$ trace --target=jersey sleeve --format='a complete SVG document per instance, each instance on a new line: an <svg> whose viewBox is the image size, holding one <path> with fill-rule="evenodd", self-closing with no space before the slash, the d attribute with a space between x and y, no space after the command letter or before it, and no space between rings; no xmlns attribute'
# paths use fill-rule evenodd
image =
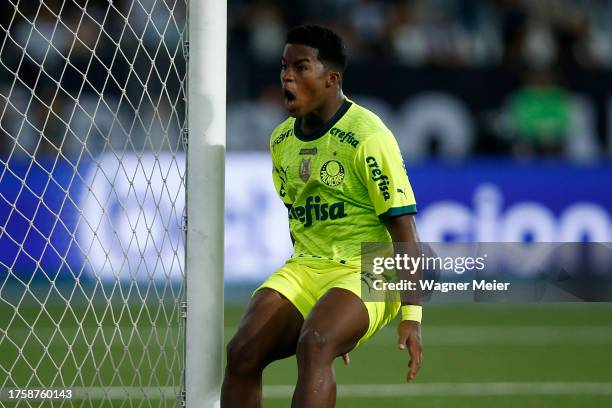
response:
<svg viewBox="0 0 612 408"><path fill-rule="evenodd" d="M287 206L289 206L293 204L287 192L287 169L282 167L277 161L274 146L271 142L270 151L272 162L272 173L274 186L276 191L283 203Z"/></svg>
<svg viewBox="0 0 612 408"><path fill-rule="evenodd" d="M413 214L417 212L415 197L406 172L400 150L394 136L390 133L381 133L370 137L360 145L356 153L355 162L356 171L358 176L367 189L369 197L377 216L384 220L390 217L408 214Z"/></svg>

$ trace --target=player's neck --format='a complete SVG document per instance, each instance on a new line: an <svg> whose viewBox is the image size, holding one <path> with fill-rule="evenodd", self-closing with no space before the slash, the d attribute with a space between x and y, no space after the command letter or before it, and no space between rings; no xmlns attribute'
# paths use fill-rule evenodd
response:
<svg viewBox="0 0 612 408"><path fill-rule="evenodd" d="M308 134L313 133L326 124L336 113L344 103L345 97L341 89L337 94L327 102L323 104L320 108L304 116L301 122L301 129L303 133Z"/></svg>

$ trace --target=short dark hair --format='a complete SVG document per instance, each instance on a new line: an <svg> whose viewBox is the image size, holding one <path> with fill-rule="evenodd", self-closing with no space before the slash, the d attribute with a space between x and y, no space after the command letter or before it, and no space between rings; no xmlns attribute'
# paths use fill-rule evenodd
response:
<svg viewBox="0 0 612 408"><path fill-rule="evenodd" d="M336 33L330 29L319 25L310 24L312 25L301 25L293 28L287 33L286 44L299 44L308 46L318 50L318 58L324 65L328 65L338 69L342 72L345 70L347 62L346 50L342 38Z"/></svg>

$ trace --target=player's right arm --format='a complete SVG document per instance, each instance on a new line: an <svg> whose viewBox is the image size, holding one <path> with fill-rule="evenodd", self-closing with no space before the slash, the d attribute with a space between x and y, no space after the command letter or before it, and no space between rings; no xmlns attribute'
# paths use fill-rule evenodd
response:
<svg viewBox="0 0 612 408"><path fill-rule="evenodd" d="M274 141L278 136L276 131L274 131L270 139L270 151L272 162L272 169L273 181L276 192L288 211L290 211L293 203L287 193L287 186L288 182L287 169L281 165L277 159L276 149L274 145ZM293 245L295 244L295 240L290 230L290 237Z"/></svg>
<svg viewBox="0 0 612 408"><path fill-rule="evenodd" d="M282 147L282 125L275 129L270 138L270 152L272 163L273 182L277 193L282 202L289 208L293 204L291 199L288 194L287 187L288 189L288 170L287 166L284 166L280 159L280 150Z"/></svg>

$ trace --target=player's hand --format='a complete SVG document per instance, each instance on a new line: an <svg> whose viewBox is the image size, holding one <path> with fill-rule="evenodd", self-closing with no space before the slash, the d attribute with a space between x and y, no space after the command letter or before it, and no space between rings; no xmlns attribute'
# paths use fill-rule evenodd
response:
<svg viewBox="0 0 612 408"><path fill-rule="evenodd" d="M350 363L350 358L349 353L346 353L342 355L342 359L343 359L345 365L348 366Z"/></svg>
<svg viewBox="0 0 612 408"><path fill-rule="evenodd" d="M398 327L398 349L403 350L408 349L410 357L409 367L409 371L406 378L408 382L414 379L421 366L422 358L421 323L414 321L406 320L401 322Z"/></svg>

